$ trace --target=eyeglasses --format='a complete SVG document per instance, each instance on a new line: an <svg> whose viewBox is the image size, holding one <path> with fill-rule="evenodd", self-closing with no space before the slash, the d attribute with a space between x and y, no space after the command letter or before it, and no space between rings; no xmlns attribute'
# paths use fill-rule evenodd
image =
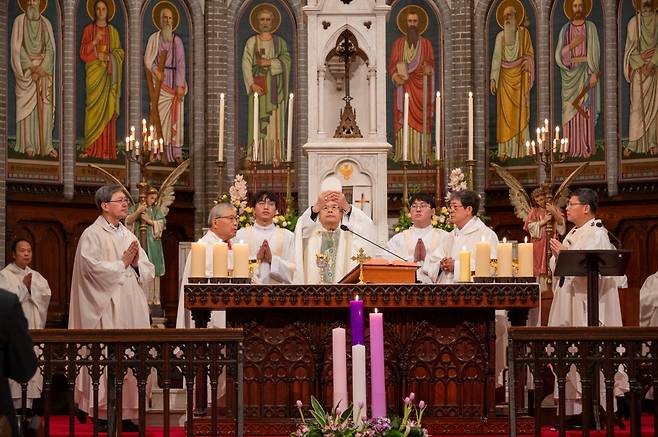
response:
<svg viewBox="0 0 658 437"><path fill-rule="evenodd" d="M449 210L455 210L460 208L464 208L463 205L451 204L449 204L448 207Z"/></svg>
<svg viewBox="0 0 658 437"><path fill-rule="evenodd" d="M121 199L110 200L106 202L104 203L116 203L127 204L130 202L128 198L123 198Z"/></svg>
<svg viewBox="0 0 658 437"><path fill-rule="evenodd" d="M431 208L431 206L429 204L425 203L415 203L410 206L411 210L412 209L422 210L427 208Z"/></svg>
<svg viewBox="0 0 658 437"><path fill-rule="evenodd" d="M340 207L338 206L324 206L322 209L322 211L330 212L333 211L339 211L340 209Z"/></svg>
<svg viewBox="0 0 658 437"><path fill-rule="evenodd" d="M230 215L232 216L218 216L214 218L219 219L227 219L230 221L238 221L238 217L234 215Z"/></svg>
<svg viewBox="0 0 658 437"><path fill-rule="evenodd" d="M568 202L566 206L567 208L574 207L580 205L586 205L588 204L580 203L574 203L569 202L569 204Z"/></svg>

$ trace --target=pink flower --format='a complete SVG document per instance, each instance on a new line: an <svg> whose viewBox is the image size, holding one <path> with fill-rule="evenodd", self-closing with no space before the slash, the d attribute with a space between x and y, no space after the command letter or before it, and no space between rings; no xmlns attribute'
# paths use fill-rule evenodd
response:
<svg viewBox="0 0 658 437"><path fill-rule="evenodd" d="M406 397L404 400L405 407L406 406L408 406L409 405L411 401L410 397Z"/></svg>
<svg viewBox="0 0 658 437"><path fill-rule="evenodd" d="M420 409L424 409L425 407L425 403L422 399L419 403L419 407Z"/></svg>
<svg viewBox="0 0 658 437"><path fill-rule="evenodd" d="M412 402L415 398L415 393L413 392L411 392L409 396L409 398Z"/></svg>
<svg viewBox="0 0 658 437"><path fill-rule="evenodd" d="M296 403L297 408L302 408L303 404L301 400L297 400Z"/></svg>

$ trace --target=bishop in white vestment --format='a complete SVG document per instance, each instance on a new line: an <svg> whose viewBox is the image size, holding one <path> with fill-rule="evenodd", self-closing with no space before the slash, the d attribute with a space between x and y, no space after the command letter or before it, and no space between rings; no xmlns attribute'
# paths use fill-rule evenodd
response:
<svg viewBox="0 0 658 437"><path fill-rule="evenodd" d="M0 273L0 287L17 295L28 323L28 329L44 329L46 324L48 308L51 296L51 291L47 280L40 274L28 266L32 260L32 248L30 242L24 239L17 239L12 244L11 251L14 261L3 269ZM33 399L41 398L42 384L42 375L39 368L27 384L27 408L32 408ZM21 385L10 379L9 384L15 408L21 408Z"/></svg>
<svg viewBox="0 0 658 437"><path fill-rule="evenodd" d="M255 222L253 226L244 227L238 230L235 240L248 243L250 259L258 260L258 267L255 273L255 282L261 284L292 284L295 269L294 258L294 234L288 230L275 225L273 221L277 212L278 198L276 194L265 191L260 191L254 196L253 203Z"/></svg>
<svg viewBox="0 0 658 437"><path fill-rule="evenodd" d="M73 329L118 329L149 328L150 324L147 297L140 283L154 279L154 268L135 236L119 221L127 217L129 200L120 185L108 185L98 189L95 198L97 207L101 210L101 215L82 234L78 243L73 268L68 328ZM136 380L129 371L124 380L122 405L123 409L122 419L138 419L138 397ZM92 379L83 367L76 382L75 400L81 410L93 415ZM99 419L107 419L106 372L100 378L99 403Z"/></svg>
<svg viewBox="0 0 658 437"><path fill-rule="evenodd" d="M347 230L341 230L340 226L345 225L349 229L370 239L374 239L373 233L375 229L373 222L365 213L355 206L348 204L343 193L338 186L330 191L322 191L314 205L306 210L299 219L295 230L296 266L294 282L299 284L338 283L358 262L350 258L356 256L360 248L363 248L366 254L374 255L374 251L371 244ZM325 264L325 268L318 267L318 254L322 258L320 262Z"/></svg>
<svg viewBox="0 0 658 437"><path fill-rule="evenodd" d="M388 241L387 249L408 261L417 263L421 267L441 245L441 253L449 253L451 245L451 237L446 231L432 227L432 219L435 213L435 201L433 197L425 194L418 194L411 197L409 201L412 226L405 230L395 235ZM417 272L417 278L420 282L429 283L433 282L420 268Z"/></svg>
<svg viewBox="0 0 658 437"><path fill-rule="evenodd" d="M566 208L567 220L575 224L562 243L553 237L550 244L553 255L550 261L552 271L554 271L557 257L562 250L614 250L615 246L610 241L608 232L599 220L594 219L599 201L596 193L590 189L583 188L576 190L571 196ZM548 326L557 326L568 327L587 326L587 277L553 277L554 295L549 315ZM626 276L621 277L599 277L599 317L601 326L616 327L622 326L622 321L618 287L626 287ZM579 377L574 365L567 375L565 399L567 416L582 413L582 390ZM627 375L618 372L615 377L614 395L620 396L629 389ZM554 397L557 399L557 383ZM605 408L605 401L600 403Z"/></svg>

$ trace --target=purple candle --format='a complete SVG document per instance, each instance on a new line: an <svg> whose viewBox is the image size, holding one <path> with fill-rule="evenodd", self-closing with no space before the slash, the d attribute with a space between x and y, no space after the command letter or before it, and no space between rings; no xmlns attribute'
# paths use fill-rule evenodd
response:
<svg viewBox="0 0 658 437"><path fill-rule="evenodd" d="M358 295L356 295L354 300L350 302L351 327L352 345L365 345L364 336L364 324L363 301L359 299Z"/></svg>
<svg viewBox="0 0 658 437"><path fill-rule="evenodd" d="M375 313L369 314L370 342L371 378L371 409L373 418L382 417L386 417L386 386L385 381L384 348L383 315L375 309Z"/></svg>

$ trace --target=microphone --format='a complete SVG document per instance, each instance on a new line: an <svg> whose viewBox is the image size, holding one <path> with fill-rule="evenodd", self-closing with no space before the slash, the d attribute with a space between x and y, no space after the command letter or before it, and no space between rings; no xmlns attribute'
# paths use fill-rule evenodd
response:
<svg viewBox="0 0 658 437"><path fill-rule="evenodd" d="M395 253L376 243L367 238L352 230L347 226L345 224L341 224L340 227L341 230L350 232L360 238L361 238L366 241L380 249L383 250L388 253L405 262L406 262L406 260L400 256Z"/></svg>
<svg viewBox="0 0 658 437"><path fill-rule="evenodd" d="M620 240L611 232L606 228L607 233L609 237L613 240L614 240L613 245L618 249L622 249L622 244ZM604 226L603 225L602 220L599 219L594 221L593 225L600 228Z"/></svg>

